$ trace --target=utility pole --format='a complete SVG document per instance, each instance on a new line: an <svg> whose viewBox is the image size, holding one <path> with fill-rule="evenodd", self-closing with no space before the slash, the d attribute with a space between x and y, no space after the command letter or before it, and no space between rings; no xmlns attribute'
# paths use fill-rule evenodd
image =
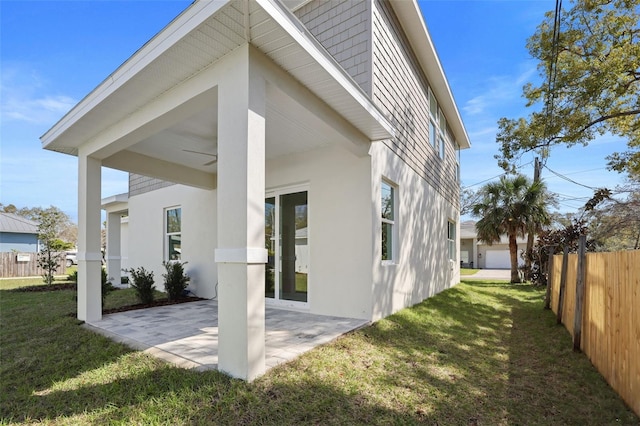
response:
<svg viewBox="0 0 640 426"><path fill-rule="evenodd" d="M534 241L536 230L536 224L532 222L529 222L527 228L527 243L526 247L525 268L526 273L525 278L530 281L531 278L531 254L533 249ZM534 175L533 179L534 185L540 181L540 175L541 163L538 157L535 157L534 162Z"/></svg>

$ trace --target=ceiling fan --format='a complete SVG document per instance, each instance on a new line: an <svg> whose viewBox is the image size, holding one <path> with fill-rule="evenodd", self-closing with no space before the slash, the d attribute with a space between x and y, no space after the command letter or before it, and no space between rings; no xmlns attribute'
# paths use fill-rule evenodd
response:
<svg viewBox="0 0 640 426"><path fill-rule="evenodd" d="M192 150L184 149L181 150L185 152L191 153L209 156L214 158L212 160L202 165L204 166L208 166L213 164L217 162L218 158L218 156L219 155L210 153Z"/></svg>

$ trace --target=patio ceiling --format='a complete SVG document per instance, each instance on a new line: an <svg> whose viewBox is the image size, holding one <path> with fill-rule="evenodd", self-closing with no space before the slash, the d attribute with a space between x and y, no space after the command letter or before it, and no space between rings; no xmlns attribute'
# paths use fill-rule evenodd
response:
<svg viewBox="0 0 640 426"><path fill-rule="evenodd" d="M225 1L198 1L193 4L137 52L77 105L41 138L44 148L76 156L81 145L99 140L105 145L91 153L107 166L119 169L125 154L131 159L166 162L199 172L203 181L216 173L217 131L217 87L184 103L182 109L171 115L154 117L155 121L148 129L127 128L126 121L173 89L189 82L240 46L249 43L281 68L281 72L301 86L307 98L301 98L277 84L267 84L266 157L271 158L289 153L309 150L331 143L354 143L345 128L349 127L364 139L372 141L391 137L392 127L366 95L279 0L229 0ZM310 96L313 103L325 105L345 122L337 125L327 114L318 114L318 107L309 106L306 101ZM118 137L126 142L119 148L104 148Z"/></svg>

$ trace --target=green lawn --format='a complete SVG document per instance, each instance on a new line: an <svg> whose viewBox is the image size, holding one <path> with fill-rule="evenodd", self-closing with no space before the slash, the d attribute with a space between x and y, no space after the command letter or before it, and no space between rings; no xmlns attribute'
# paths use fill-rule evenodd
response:
<svg viewBox="0 0 640 426"><path fill-rule="evenodd" d="M74 424L336 424L513 425L517 424L638 425L640 420L630 412L583 355L574 353L568 333L556 324L552 312L542 310L543 291L527 285L513 285L470 281L368 327L352 333L273 370L251 384L229 378L214 371L201 373L178 369L83 329L73 315L76 300L74 291L39 293L0 292L0 408L1 424L17 423ZM113 292L124 304L128 290Z"/></svg>
<svg viewBox="0 0 640 426"><path fill-rule="evenodd" d="M45 284L42 277L28 277L24 278L4 278L0 279L0 290L9 290L18 288L23 287L40 286ZM54 284L59 284L63 283L66 284L71 282L67 280L67 275L55 275L54 278Z"/></svg>
<svg viewBox="0 0 640 426"><path fill-rule="evenodd" d="M460 275L463 276L473 275L479 271L479 269L464 268L460 268Z"/></svg>

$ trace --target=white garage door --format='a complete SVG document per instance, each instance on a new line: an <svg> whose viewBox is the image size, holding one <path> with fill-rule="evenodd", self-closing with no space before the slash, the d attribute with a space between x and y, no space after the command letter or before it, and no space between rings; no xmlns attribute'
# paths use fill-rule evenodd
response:
<svg viewBox="0 0 640 426"><path fill-rule="evenodd" d="M508 250L488 250L486 253L486 269L510 269L510 256Z"/></svg>

